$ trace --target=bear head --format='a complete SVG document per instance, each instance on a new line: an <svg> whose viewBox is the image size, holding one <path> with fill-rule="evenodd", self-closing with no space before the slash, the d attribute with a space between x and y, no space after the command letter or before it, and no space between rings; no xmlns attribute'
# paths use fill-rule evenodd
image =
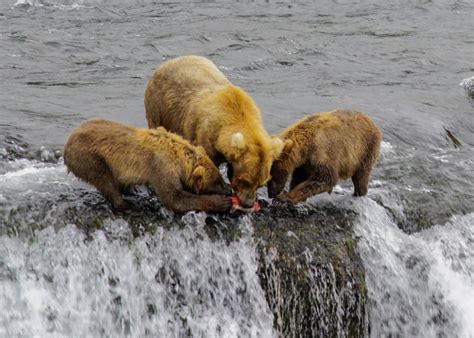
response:
<svg viewBox="0 0 474 338"><path fill-rule="evenodd" d="M194 167L192 170L190 181L190 185L196 194L209 194L230 195L232 191L229 185L224 180L219 170L206 153L203 147L199 146L197 148L197 159Z"/></svg>
<svg viewBox="0 0 474 338"><path fill-rule="evenodd" d="M230 164L232 173L231 186L235 192L240 202L244 207L248 208L253 206L256 199L256 192L258 188L264 186L270 179L270 171L273 160L279 156L283 147L283 143L279 137L256 137L252 135L246 137L242 132L236 132L230 135L230 144L223 153Z"/></svg>
<svg viewBox="0 0 474 338"><path fill-rule="evenodd" d="M291 159L291 152L295 143L291 140L287 139L284 143L283 149L279 157L273 162L270 173L271 179L267 185L268 193L269 197L273 198L282 192L289 177L294 168Z"/></svg>

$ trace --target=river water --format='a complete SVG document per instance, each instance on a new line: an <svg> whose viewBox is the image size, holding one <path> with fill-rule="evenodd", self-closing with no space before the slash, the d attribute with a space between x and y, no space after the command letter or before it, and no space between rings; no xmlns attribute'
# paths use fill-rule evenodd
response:
<svg viewBox="0 0 474 338"><path fill-rule="evenodd" d="M194 2L163 3L140 0L0 0L0 336L142 336L146 335L189 336L277 336L271 313L257 275L257 260L251 216L238 219L244 235L233 243L210 239L203 229L203 214L193 213L183 216L184 228L159 228L136 235L125 220L111 216L100 229L85 232L78 222L68 222L71 209L87 214L109 208L92 188L67 175L61 158L62 146L71 130L87 118L100 117L145 127L143 95L148 77L161 62L179 55L196 54L210 57L231 80L251 94L261 109L267 130L274 133L308 113L331 110L338 107L356 109L368 113L383 130L382 155L372 177L368 198L352 199L350 183L342 183L329 200L358 214L353 230L366 271L371 336L474 337L474 135L474 4L470 1L442 0L386 1L320 1L316 3ZM318 202L319 196L306 203L310 207ZM168 218L167 210L157 210Z"/></svg>

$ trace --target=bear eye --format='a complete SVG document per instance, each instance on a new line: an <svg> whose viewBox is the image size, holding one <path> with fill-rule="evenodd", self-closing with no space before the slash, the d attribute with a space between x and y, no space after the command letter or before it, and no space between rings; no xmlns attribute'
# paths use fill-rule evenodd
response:
<svg viewBox="0 0 474 338"><path fill-rule="evenodd" d="M240 178L238 178L236 179L237 185L238 185L244 188L249 188L251 187L251 183L248 180Z"/></svg>

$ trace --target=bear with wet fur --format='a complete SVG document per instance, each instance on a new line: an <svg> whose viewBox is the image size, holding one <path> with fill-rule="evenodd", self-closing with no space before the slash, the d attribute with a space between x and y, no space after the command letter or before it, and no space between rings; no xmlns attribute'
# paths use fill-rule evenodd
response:
<svg viewBox="0 0 474 338"><path fill-rule="evenodd" d="M227 162L232 187L244 207L252 207L256 197L256 190L267 183L270 177L270 170L272 162L281 152L283 145L279 138L269 136L263 127L260 110L250 96L240 88L232 84L218 68L207 58L196 56L184 56L167 61L158 68L148 82L145 94L146 117L150 128L162 126L168 130L181 135L193 144L202 146L216 165Z"/></svg>
<svg viewBox="0 0 474 338"><path fill-rule="evenodd" d="M118 211L128 208L121 194L130 186L146 184L151 186L159 196L164 206L176 212L184 212L192 210L222 212L229 210L231 205L229 199L223 195L231 193L230 187L225 183L218 169L209 158L202 147L195 147L178 135L167 132L164 128L151 129L143 128L133 128L116 122L98 119L85 122L72 132L64 148L64 161L69 171L84 181L96 187Z"/></svg>
<svg viewBox="0 0 474 338"><path fill-rule="evenodd" d="M284 147L281 155L273 164L271 171L271 180L268 184L268 192L270 197L275 197L279 200L296 204L305 200L309 197L325 192L330 193L338 181L351 177L354 187L354 196L363 196L367 194L369 177L379 155L381 140L381 132L374 122L365 114L353 111L339 109L328 113L320 113L307 116L301 120L285 129L279 136L283 139ZM290 175L291 179L289 192L281 193Z"/></svg>

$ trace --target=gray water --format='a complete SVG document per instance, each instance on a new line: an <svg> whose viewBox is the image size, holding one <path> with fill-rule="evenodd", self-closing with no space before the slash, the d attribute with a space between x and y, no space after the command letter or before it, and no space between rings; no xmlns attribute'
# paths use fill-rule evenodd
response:
<svg viewBox="0 0 474 338"><path fill-rule="evenodd" d="M233 243L210 239L203 229L205 214L193 213L183 216L184 228L156 228L151 232L138 230L112 213L101 229L86 231L69 216L71 208L87 216L109 208L94 190L67 174L61 159L62 145L72 129L87 118L100 117L145 127L143 95L148 77L159 64L177 55L196 54L210 57L231 80L251 94L261 108L266 129L274 133L308 113L343 107L368 113L383 130L382 156L373 174L368 197L354 200L349 183L342 183L332 196L314 197L305 204L309 209L324 199L358 213L354 233L359 239L358 250L366 267L371 336L474 337L474 94L474 4L470 1L320 1L316 3L188 2L165 3L127 0L0 0L0 336L134 336L155 335L182 336L277 336L271 312L259 283L251 216L244 216L236 225L244 235ZM164 217L171 217L167 211L157 208ZM461 142L459 147L448 133Z"/></svg>

